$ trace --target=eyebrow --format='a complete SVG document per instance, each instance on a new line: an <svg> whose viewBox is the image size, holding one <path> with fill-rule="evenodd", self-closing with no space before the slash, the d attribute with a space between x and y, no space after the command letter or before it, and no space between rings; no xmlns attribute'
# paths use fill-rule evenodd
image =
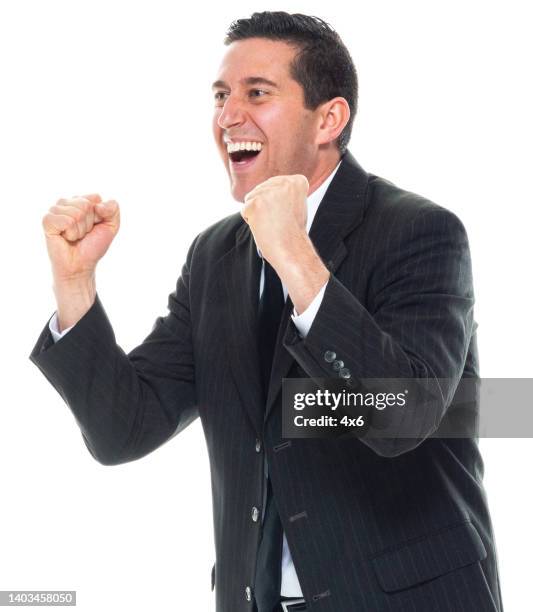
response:
<svg viewBox="0 0 533 612"><path fill-rule="evenodd" d="M247 77L241 80L242 83L246 85L265 85L276 88L280 87L274 82L264 77L254 76L250 76L252 77ZM228 84L222 80L216 80L212 85L212 89L219 88L229 88Z"/></svg>

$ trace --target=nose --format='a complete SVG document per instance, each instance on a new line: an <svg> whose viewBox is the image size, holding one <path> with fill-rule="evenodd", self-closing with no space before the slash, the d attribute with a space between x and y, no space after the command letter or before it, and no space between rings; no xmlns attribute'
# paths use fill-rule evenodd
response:
<svg viewBox="0 0 533 612"><path fill-rule="evenodd" d="M225 101L221 112L217 120L219 127L223 129L228 129L235 126L241 125L245 120L245 113L237 97L234 97L230 94Z"/></svg>

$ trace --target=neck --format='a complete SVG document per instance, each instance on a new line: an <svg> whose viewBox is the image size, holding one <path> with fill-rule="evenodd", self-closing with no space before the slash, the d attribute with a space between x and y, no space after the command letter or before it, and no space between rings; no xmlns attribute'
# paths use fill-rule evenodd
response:
<svg viewBox="0 0 533 612"><path fill-rule="evenodd" d="M319 160L312 174L308 179L309 183L309 188L308 195L310 195L319 188L321 184L325 181L338 164L341 158L340 154L337 150L333 155L328 156L328 159L324 160Z"/></svg>

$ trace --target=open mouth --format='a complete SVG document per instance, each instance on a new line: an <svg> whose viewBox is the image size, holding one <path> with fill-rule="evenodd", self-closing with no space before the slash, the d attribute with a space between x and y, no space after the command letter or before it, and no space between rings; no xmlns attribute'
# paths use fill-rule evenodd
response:
<svg viewBox="0 0 533 612"><path fill-rule="evenodd" d="M261 151L251 151L253 150L247 151L245 150L243 151L234 152L229 154L230 160L234 163L240 163L245 162L249 160L258 156Z"/></svg>
<svg viewBox="0 0 533 612"><path fill-rule="evenodd" d="M262 148L262 143L256 142L241 142L239 143L227 143L227 149L228 155L232 165L242 167L250 165L260 153Z"/></svg>

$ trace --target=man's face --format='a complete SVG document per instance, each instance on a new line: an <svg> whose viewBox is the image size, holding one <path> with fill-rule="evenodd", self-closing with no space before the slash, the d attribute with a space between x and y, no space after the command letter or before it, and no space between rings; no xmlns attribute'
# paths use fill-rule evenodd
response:
<svg viewBox="0 0 533 612"><path fill-rule="evenodd" d="M318 113L305 108L303 89L290 75L290 64L297 50L287 43L260 38L252 38L231 43L223 59L213 88L214 102L213 132L220 153L229 175L232 194L236 200L242 202L246 194L258 184L273 176L297 174L311 175L317 163L318 146L316 140L318 121ZM246 150L242 151L240 143L249 143ZM239 151L230 152L238 146Z"/></svg>

